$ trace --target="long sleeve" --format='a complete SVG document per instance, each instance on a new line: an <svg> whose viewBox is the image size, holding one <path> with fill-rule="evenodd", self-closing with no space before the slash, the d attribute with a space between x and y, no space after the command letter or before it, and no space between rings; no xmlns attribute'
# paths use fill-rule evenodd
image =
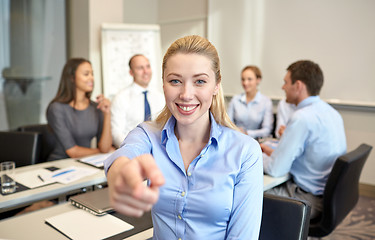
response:
<svg viewBox="0 0 375 240"><path fill-rule="evenodd" d="M126 136L127 134L131 129L127 129L126 126L130 126L128 125L126 116L127 112L125 105L130 103L125 101L128 101L120 95L116 95L112 102L111 111L111 129L112 133L113 143L118 148Z"/></svg>
<svg viewBox="0 0 375 240"><path fill-rule="evenodd" d="M273 117L273 108L272 101L269 99L267 98L263 100L264 102L264 114L262 123L260 129L247 130L247 134L253 137L266 137L270 135L271 135L273 127L274 118Z"/></svg>
<svg viewBox="0 0 375 240"><path fill-rule="evenodd" d="M72 131L71 127L65 119L67 118L67 113L64 109L64 105L60 103L54 103L52 104L51 104L47 112L47 117L48 123L53 130L54 133L59 142L63 146L64 150L64 151L78 144L75 141L71 131Z"/></svg>
<svg viewBox="0 0 375 240"><path fill-rule="evenodd" d="M244 155L249 156L249 160L245 162L242 166L241 172L238 176L234 191L232 214L229 221L226 239L258 239L259 235L259 230L261 222L263 195L263 185L256 181L258 180L262 181L263 177L262 157L260 148L256 151L250 152Z"/></svg>

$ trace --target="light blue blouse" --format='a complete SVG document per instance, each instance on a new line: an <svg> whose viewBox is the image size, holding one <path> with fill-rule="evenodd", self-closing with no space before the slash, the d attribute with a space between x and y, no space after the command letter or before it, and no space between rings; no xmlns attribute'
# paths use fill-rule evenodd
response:
<svg viewBox="0 0 375 240"><path fill-rule="evenodd" d="M264 172L275 177L283 175L290 172L296 184L304 190L313 194L318 195L322 194L329 174L335 161L338 157L346 152L346 139L343 121L339 113L329 105L320 99L319 96L310 96L298 104L297 108L289 121L276 149L270 156L263 154L264 162Z"/></svg>
<svg viewBox="0 0 375 240"><path fill-rule="evenodd" d="M253 100L246 104L246 97L245 93L238 95L234 96L229 104L228 109L228 114L230 118L237 126L246 130L247 134L254 138L261 137L266 137L272 134L271 132L273 128L273 118L272 103L271 99L266 96L262 94L258 91L256 95Z"/></svg>
<svg viewBox="0 0 375 240"><path fill-rule="evenodd" d="M162 131L148 123L142 123L128 135L119 149L105 161L105 172L116 158L123 155L131 159L145 153L151 153L154 157L166 180L165 184L160 189L160 196L158 202L152 207L152 213L154 232L153 239L258 239L261 220L263 192L263 179L262 156L259 144L251 138L239 132L217 124L211 114L211 129L209 142L189 166L186 172L179 148L179 144L174 132L176 119L172 116L168 121Z"/></svg>

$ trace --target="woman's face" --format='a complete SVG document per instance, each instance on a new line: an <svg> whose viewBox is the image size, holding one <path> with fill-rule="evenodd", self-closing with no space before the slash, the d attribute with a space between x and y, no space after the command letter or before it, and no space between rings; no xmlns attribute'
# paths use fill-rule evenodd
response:
<svg viewBox="0 0 375 240"><path fill-rule="evenodd" d="M208 112L212 102L213 96L217 94L220 85L216 83L214 72L211 67L211 61L205 56L197 54L185 54L179 53L167 59L166 67L164 71L163 82L163 87L167 106L172 114L177 120L178 124L187 125L202 123L202 127L209 120L209 116Z"/></svg>
<svg viewBox="0 0 375 240"><path fill-rule="evenodd" d="M241 80L242 86L245 92L248 93L255 93L257 90L257 85L260 83L261 79L256 77L255 73L250 69L246 69L248 70L243 71L241 75Z"/></svg>
<svg viewBox="0 0 375 240"><path fill-rule="evenodd" d="M94 83L93 71L90 63L86 62L82 62L78 67L75 74L75 80L76 88L78 91L87 92L91 92L93 91Z"/></svg>

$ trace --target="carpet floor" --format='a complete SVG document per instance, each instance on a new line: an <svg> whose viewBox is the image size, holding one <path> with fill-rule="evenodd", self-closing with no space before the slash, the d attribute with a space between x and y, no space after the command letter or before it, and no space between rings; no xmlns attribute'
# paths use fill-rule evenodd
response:
<svg viewBox="0 0 375 240"><path fill-rule="evenodd" d="M324 240L375 240L375 198L360 196L359 200L356 206L336 229L329 235L321 239Z"/></svg>

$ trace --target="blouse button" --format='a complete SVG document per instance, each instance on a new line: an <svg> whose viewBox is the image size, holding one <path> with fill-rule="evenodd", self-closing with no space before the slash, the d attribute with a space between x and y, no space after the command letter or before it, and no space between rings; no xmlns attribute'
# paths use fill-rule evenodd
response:
<svg viewBox="0 0 375 240"><path fill-rule="evenodd" d="M188 172L187 175L190 176L191 176L191 172Z"/></svg>
<svg viewBox="0 0 375 240"><path fill-rule="evenodd" d="M182 218L181 215L178 215L178 217L181 221Z"/></svg>
<svg viewBox="0 0 375 240"><path fill-rule="evenodd" d="M182 191L181 196L184 197L186 193L184 191L183 193Z"/></svg>

